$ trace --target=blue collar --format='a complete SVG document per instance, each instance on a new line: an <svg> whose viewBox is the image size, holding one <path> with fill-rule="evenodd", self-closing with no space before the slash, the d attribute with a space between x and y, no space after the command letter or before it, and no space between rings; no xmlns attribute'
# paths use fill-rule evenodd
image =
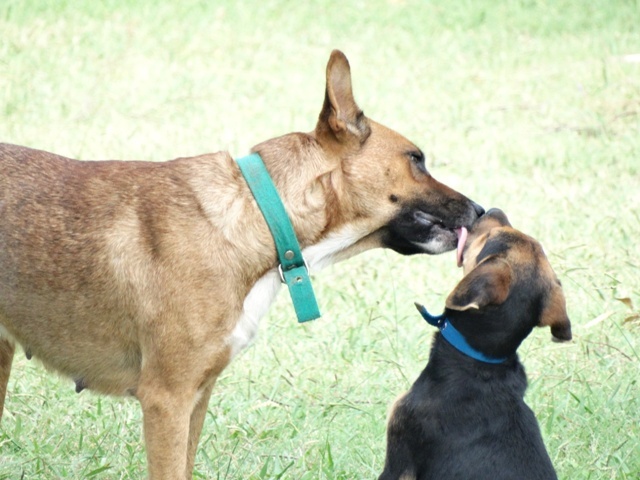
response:
<svg viewBox="0 0 640 480"><path fill-rule="evenodd" d="M476 360L487 363L494 364L503 363L508 358L497 358L488 356L475 349L468 343L464 337L450 322L446 317L444 313L438 316L434 316L429 313L423 305L416 303L416 307L423 317L430 325L438 327L444 339L460 352Z"/></svg>

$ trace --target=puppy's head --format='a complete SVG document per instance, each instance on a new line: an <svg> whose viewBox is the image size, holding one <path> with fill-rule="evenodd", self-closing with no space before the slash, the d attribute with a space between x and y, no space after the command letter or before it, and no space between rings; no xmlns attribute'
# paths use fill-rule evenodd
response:
<svg viewBox="0 0 640 480"><path fill-rule="evenodd" d="M478 219L469 231L464 247L459 251L458 260L463 267L464 276L447 299L446 304L450 318L456 319L456 324L472 345L487 353L502 356L514 353L519 345L535 326L549 326L554 340L567 342L572 337L570 321L567 315L564 295L561 284L554 272L540 244L534 239L513 228L504 213L498 209L492 209Z"/></svg>

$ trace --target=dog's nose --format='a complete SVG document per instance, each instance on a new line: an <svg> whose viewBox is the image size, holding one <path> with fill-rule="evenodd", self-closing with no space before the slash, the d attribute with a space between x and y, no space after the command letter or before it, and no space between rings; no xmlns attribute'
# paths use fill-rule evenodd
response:
<svg viewBox="0 0 640 480"><path fill-rule="evenodd" d="M492 218L498 221L501 225L506 226L511 226L507 216L506 215L501 209L497 208L491 208L486 214L487 216Z"/></svg>
<svg viewBox="0 0 640 480"><path fill-rule="evenodd" d="M478 217L484 216L485 212L484 208L475 202L471 201L473 202L471 202L476 213Z"/></svg>

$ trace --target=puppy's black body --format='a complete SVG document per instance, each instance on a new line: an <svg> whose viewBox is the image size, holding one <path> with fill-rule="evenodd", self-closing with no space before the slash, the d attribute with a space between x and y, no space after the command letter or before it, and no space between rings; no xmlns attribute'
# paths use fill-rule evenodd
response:
<svg viewBox="0 0 640 480"><path fill-rule="evenodd" d="M387 465L379 480L476 479L498 480L557 479L554 469L544 446L536 418L523 399L527 384L525 370L515 355L501 364L484 364L459 352L437 333L434 340L428 364L408 393L397 402L388 431Z"/></svg>
<svg viewBox="0 0 640 480"><path fill-rule="evenodd" d="M488 356L506 359L501 363L486 363L467 356L446 340L440 332L435 334L428 364L409 391L397 400L389 419L385 468L378 480L549 480L558 478L543 442L534 412L523 402L528 379L515 351L536 325L548 325L557 340L570 340L571 331L561 287L537 242L511 228L502 212L491 210L472 230L465 251L465 276L447 300L446 318L464 337L472 348Z"/></svg>

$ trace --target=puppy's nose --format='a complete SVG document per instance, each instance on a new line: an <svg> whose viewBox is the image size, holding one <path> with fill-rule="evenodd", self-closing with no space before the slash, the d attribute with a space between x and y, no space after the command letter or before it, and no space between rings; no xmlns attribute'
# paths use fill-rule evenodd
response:
<svg viewBox="0 0 640 480"><path fill-rule="evenodd" d="M472 205L478 217L484 216L485 212L484 208L475 202L471 201Z"/></svg>
<svg viewBox="0 0 640 480"><path fill-rule="evenodd" d="M498 221L501 225L506 226L511 226L507 216L506 215L501 209L497 208L491 208L486 214L487 216L492 218Z"/></svg>

